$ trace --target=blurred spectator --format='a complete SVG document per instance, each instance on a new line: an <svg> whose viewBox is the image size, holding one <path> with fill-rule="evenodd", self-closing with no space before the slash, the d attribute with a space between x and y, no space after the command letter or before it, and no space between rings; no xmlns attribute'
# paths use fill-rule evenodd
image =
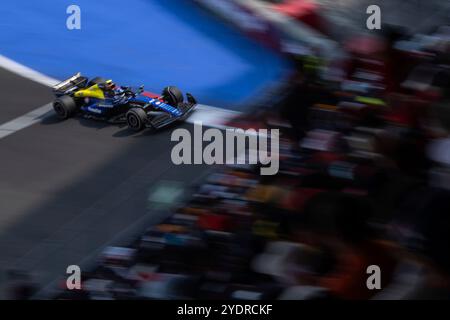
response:
<svg viewBox="0 0 450 320"><path fill-rule="evenodd" d="M332 64L320 60L318 56L296 57L296 70L287 90L272 108L257 111L236 121L251 127L281 127L280 154L280 172L275 176L258 176L258 167L250 165L225 167L209 176L197 189L191 200L160 224L151 227L127 248L109 248L99 263L99 267L91 272L84 290L89 298L113 299L118 298L170 299L176 298L239 299L448 299L450 291L450 257L447 251L450 246L450 162L449 131L450 127L449 80L450 33L448 28L442 28L432 35L407 37L404 31L390 26L377 38L355 37L347 46L351 58L338 71L344 78L330 81L321 77L322 71ZM371 264L381 268L381 290L369 290L366 285L367 269Z"/></svg>
<svg viewBox="0 0 450 320"><path fill-rule="evenodd" d="M8 287L9 299L14 300L26 300L30 299L37 290L37 286L34 282L31 275L24 271L18 270L10 270L8 273L8 277L9 283Z"/></svg>

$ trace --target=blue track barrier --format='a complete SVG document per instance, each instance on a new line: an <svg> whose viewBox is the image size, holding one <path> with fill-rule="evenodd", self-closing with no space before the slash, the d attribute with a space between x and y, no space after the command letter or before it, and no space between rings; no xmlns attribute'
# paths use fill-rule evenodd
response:
<svg viewBox="0 0 450 320"><path fill-rule="evenodd" d="M288 64L280 56L248 38L190 2L182 0L159 0L97 1L79 0L75 2L81 9L81 30L68 30L66 26L66 8L75 1L61 1L50 0L38 1L29 0L25 1L4 1L0 7L0 54L55 78L66 78L79 71L89 76L99 75L114 79L118 83L134 85L145 84L147 89L159 92L162 87L170 84L179 86L182 90L194 93L202 103L238 110L245 108L245 103L262 92L267 85L282 78L288 68Z"/></svg>

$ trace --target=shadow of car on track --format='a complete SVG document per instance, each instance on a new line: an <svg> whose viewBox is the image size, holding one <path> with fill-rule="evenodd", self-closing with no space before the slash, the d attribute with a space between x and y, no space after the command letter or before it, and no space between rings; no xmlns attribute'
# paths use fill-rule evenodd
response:
<svg viewBox="0 0 450 320"><path fill-rule="evenodd" d="M52 113L47 116L43 118L40 122L43 125L52 125L61 124L68 121L72 121L75 120L79 122L82 126L90 128L102 129L110 126L112 125L105 122L104 122L91 119L87 119L82 117L74 117L70 119L66 120L62 120L58 118L56 114Z"/></svg>
<svg viewBox="0 0 450 320"><path fill-rule="evenodd" d="M49 114L47 114L43 117L42 118L39 123L45 125L53 125L62 122L53 112L54 111L49 111Z"/></svg>
<svg viewBox="0 0 450 320"><path fill-rule="evenodd" d="M159 129L150 129L148 128L143 130L139 132L136 132L130 129L125 125L121 126L123 129L113 134L114 138L115 137L121 138L134 136L135 138L153 136L162 133L170 131L179 127L182 122L176 122L178 121L171 123L164 127Z"/></svg>
<svg viewBox="0 0 450 320"><path fill-rule="evenodd" d="M52 125L61 124L66 121L78 121L81 126L94 129L100 130L105 128L114 127L118 128L118 131L114 132L111 136L118 138L127 138L131 137L138 138L151 136L174 129L182 123L178 122L172 123L160 129L155 130L149 129L145 129L139 132L136 132L128 128L127 124L113 124L101 121L100 120L88 119L79 116L66 120L61 120L54 114L50 114L42 119L40 122L43 125Z"/></svg>

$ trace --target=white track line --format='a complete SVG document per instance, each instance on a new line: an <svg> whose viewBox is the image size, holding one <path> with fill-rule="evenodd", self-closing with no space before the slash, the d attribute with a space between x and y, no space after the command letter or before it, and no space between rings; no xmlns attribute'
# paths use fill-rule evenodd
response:
<svg viewBox="0 0 450 320"><path fill-rule="evenodd" d="M189 123L200 122L204 125L210 127L214 127L222 129L225 128L225 124L232 118L241 114L240 112L204 105L198 105L194 111L186 121ZM44 118L52 114L51 112L52 108L51 104L47 104L47 105L37 108L26 114L1 125L0 126L0 139L10 135L20 130L39 122ZM51 87L60 82L59 80L52 78L12 60L4 56L0 55L0 66L16 74L49 87Z"/></svg>
<svg viewBox="0 0 450 320"><path fill-rule="evenodd" d="M39 122L46 117L52 114L53 108L51 104L47 104L43 106L33 110L26 114L0 125L0 139L4 138L16 132Z"/></svg>

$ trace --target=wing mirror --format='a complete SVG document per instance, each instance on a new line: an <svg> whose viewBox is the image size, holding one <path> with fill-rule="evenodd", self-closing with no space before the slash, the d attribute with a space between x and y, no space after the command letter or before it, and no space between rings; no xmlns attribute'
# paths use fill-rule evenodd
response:
<svg viewBox="0 0 450 320"><path fill-rule="evenodd" d="M193 105L197 104L197 103L196 99L189 93L186 93L186 95L188 102L189 103Z"/></svg>

